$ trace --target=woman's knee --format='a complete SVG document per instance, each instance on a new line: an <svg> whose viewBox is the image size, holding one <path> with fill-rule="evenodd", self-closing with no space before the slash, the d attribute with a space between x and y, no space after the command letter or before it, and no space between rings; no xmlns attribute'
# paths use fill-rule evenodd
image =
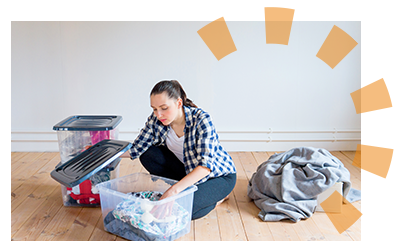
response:
<svg viewBox="0 0 400 250"><path fill-rule="evenodd" d="M200 218L206 215L210 212L215 208L217 202L221 200L231 193L235 185L236 181L236 174L231 174L227 176L210 179L203 183L198 185L198 190L194 194L193 209L192 216L192 220Z"/></svg>
<svg viewBox="0 0 400 250"><path fill-rule="evenodd" d="M213 204L207 207L203 208L202 208L192 212L192 220L200 219L201 218L207 215L208 214L215 208L216 204Z"/></svg>

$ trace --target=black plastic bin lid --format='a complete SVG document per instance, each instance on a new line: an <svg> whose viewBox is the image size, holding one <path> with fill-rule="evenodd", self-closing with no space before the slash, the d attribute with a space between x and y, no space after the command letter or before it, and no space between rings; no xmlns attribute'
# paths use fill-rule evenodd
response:
<svg viewBox="0 0 400 250"><path fill-rule="evenodd" d="M103 140L63 164L56 167L51 173L51 177L65 186L69 187L73 187L80 184L91 176L119 158L119 156L131 148L132 144L130 142L115 140Z"/></svg>
<svg viewBox="0 0 400 250"><path fill-rule="evenodd" d="M115 128L122 120L122 116L114 115L74 115L76 116L71 116L65 119L53 126L53 130L57 130L62 131L66 130L69 131L98 131L111 130Z"/></svg>

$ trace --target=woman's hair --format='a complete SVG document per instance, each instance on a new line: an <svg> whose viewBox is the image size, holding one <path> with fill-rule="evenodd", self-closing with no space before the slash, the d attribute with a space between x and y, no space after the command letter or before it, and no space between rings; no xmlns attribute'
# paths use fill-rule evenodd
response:
<svg viewBox="0 0 400 250"><path fill-rule="evenodd" d="M153 88L149 96L159 94L166 92L169 98L172 98L176 100L180 98L181 98L183 102L183 106L186 106L198 108L197 107L189 98L187 98L186 94L181 85L177 80L165 80L157 83Z"/></svg>

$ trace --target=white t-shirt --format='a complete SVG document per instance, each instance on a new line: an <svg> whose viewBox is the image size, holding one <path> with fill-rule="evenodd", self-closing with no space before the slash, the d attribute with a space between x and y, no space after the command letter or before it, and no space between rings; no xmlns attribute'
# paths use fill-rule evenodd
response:
<svg viewBox="0 0 400 250"><path fill-rule="evenodd" d="M185 136L179 137L178 137L175 132L171 127L168 132L166 140L166 144L169 150L173 152L182 163L183 163L183 148Z"/></svg>

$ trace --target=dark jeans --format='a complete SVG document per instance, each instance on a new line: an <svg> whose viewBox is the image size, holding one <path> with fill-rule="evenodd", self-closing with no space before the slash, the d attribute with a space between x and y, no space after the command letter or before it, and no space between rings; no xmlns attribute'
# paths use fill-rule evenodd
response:
<svg viewBox="0 0 400 250"><path fill-rule="evenodd" d="M236 183L236 174L230 174L225 176L209 179L205 182L197 185L198 189L194 194L192 217L193 220L200 218L206 215L215 208L217 202L229 195ZM151 146L147 151L140 156L140 162L150 174L172 179L180 181L179 180L186 176L184 165L166 146Z"/></svg>

